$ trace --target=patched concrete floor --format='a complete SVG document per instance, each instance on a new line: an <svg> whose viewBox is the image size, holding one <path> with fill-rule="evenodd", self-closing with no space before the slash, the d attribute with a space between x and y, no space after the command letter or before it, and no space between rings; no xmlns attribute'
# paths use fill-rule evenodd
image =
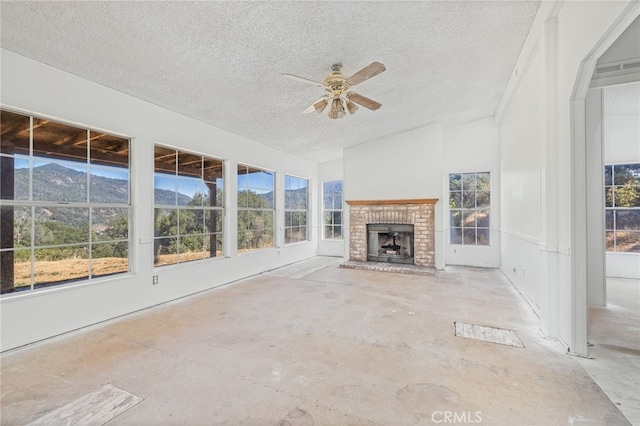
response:
<svg viewBox="0 0 640 426"><path fill-rule="evenodd" d="M343 424L400 425L462 423L480 423L490 425L530 425L575 424L626 425L627 420L576 360L539 335L537 318L500 271L453 267L433 277L346 269L333 265L298 278L265 274L2 355L2 424L19 425L30 423L109 384L144 399L110 421L109 425L221 424L228 425L324 425ZM455 321L514 330L526 348L521 348L453 336Z"/></svg>

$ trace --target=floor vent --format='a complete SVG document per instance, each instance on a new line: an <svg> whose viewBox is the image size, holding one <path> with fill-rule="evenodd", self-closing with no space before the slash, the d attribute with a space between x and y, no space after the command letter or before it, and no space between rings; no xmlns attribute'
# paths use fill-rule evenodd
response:
<svg viewBox="0 0 640 426"><path fill-rule="evenodd" d="M93 425L98 426L103 425L143 400L142 398L109 384L96 391L88 394L70 403L51 412L37 420L27 426L46 425Z"/></svg>
<svg viewBox="0 0 640 426"><path fill-rule="evenodd" d="M454 322L455 332L455 336L471 339L494 343L516 347L524 348L524 346L515 332L511 330L472 324L468 324L459 322Z"/></svg>

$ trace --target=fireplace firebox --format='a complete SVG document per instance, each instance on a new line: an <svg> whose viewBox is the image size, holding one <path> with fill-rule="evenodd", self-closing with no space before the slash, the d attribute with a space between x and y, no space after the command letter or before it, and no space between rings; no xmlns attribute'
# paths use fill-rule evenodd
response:
<svg viewBox="0 0 640 426"><path fill-rule="evenodd" d="M407 224L369 224L367 227L368 238L367 253L367 261L394 263L414 264L414 226Z"/></svg>

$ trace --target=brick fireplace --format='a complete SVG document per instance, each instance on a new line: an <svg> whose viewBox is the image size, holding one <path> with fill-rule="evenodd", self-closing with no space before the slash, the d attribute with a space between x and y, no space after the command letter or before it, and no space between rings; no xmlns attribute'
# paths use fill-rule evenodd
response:
<svg viewBox="0 0 640 426"><path fill-rule="evenodd" d="M435 204L439 199L410 199L406 200L366 200L346 201L350 207L349 220L349 234L350 238L349 247L349 261L365 262L369 260L384 261L385 257L392 263L395 256L395 250L387 250L379 256L371 256L372 249L369 245L374 244L369 229L383 229L388 226L390 235L393 234L394 225L408 225L413 226L412 243L411 252L414 265L433 268L435 264ZM402 246L401 244L393 242L393 245ZM391 247L390 244L384 247Z"/></svg>

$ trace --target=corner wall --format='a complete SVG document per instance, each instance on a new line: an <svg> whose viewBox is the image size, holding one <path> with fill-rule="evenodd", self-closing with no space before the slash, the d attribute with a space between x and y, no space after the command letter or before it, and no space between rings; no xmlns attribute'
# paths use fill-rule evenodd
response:
<svg viewBox="0 0 640 426"><path fill-rule="evenodd" d="M282 245L282 203L277 201L277 247L238 255L229 241L225 241L226 257L157 268L153 267L153 202L154 144L158 143L224 159L226 170L225 227L228 239L235 240L237 230L235 169L238 162L254 165L275 171L281 184L284 172L310 179L310 203L312 209L317 209L318 178L316 164L283 153L233 134L2 49L1 54L1 101L4 106L126 135L132 138L131 166L133 223L131 274L45 289L30 293L3 295L0 299L1 321L1 351L7 350L218 286L271 269L317 255L317 233L311 233L312 241L286 246ZM152 275L159 275L159 284L152 285ZM311 226L317 228L317 216L313 215ZM284 193L281 185L275 195Z"/></svg>

